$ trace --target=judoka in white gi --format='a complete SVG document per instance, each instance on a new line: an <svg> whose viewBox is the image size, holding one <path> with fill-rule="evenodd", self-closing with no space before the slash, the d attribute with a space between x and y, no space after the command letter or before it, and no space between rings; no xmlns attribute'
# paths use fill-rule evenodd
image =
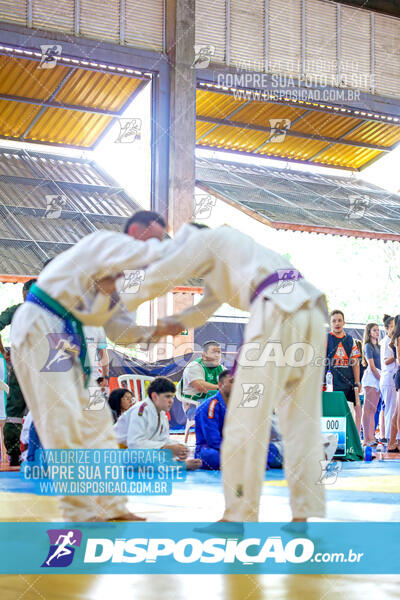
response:
<svg viewBox="0 0 400 600"><path fill-rule="evenodd" d="M202 464L201 460L188 458L188 447L170 438L169 421L166 413L171 410L176 391L175 383L164 377L157 377L150 384L147 390L148 399L134 405L122 414L114 426L114 430L118 443L132 449L167 449L172 451L172 457L186 462L186 468L192 470L200 468Z"/></svg>
<svg viewBox="0 0 400 600"><path fill-rule="evenodd" d="M107 336L116 343L128 344L147 340L155 329L137 326L133 315L128 313L116 289L117 278L126 270L133 271L140 269L162 256L166 242L162 242L166 223L155 213L140 211L128 221L125 234L105 230L92 233L52 260L41 273L27 300L16 312L11 333L11 356L16 374L44 448L118 448L113 431L111 414L108 405L98 411L86 410L90 400L83 368L87 371L82 350L83 324L104 327ZM60 499L63 517L69 521L106 520L115 518L140 519L128 511L126 498L119 496L71 496ZM80 331L80 337L74 336L74 331Z"/></svg>
<svg viewBox="0 0 400 600"><path fill-rule="evenodd" d="M198 304L177 315L162 320L170 335L176 335L180 330L199 326L209 319L223 302L250 313L238 362L232 394L225 421L222 449L222 466L226 508L223 521L257 521L273 407L277 410L284 444L285 470L290 492L290 503L294 520L305 520L309 517L323 517L325 513L324 486L319 485L323 455L320 427L323 360L325 353L325 335L324 326L327 315L325 298L321 292L305 280L284 257L255 243L250 237L226 226L213 229L200 229L192 225L184 225L159 261L148 267L140 290L127 303L132 310L140 302L163 294L192 277L201 277L204 281L204 297Z"/></svg>
<svg viewBox="0 0 400 600"><path fill-rule="evenodd" d="M380 343L381 372L380 387L382 398L384 405L384 426L385 436L379 437L385 437L392 442L396 439L397 431L397 424L393 419L396 409L396 390L394 382L394 376L396 369L396 358L393 350L390 344L392 335L394 330L395 322L394 318L388 315L384 315L383 320L386 334Z"/></svg>

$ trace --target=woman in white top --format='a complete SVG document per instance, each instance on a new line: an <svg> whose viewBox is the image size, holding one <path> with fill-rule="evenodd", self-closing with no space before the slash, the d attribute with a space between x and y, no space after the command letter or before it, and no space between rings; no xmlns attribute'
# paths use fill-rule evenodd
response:
<svg viewBox="0 0 400 600"><path fill-rule="evenodd" d="M364 402L362 416L363 433L364 433L363 446L374 446L378 444L375 438L375 425L374 420L380 396L380 381L381 377L380 370L381 366L380 361L380 354L378 342L379 340L379 326L375 323L368 323L365 328L363 342L363 351L362 364L367 367L362 378L362 386L364 390Z"/></svg>
<svg viewBox="0 0 400 600"><path fill-rule="evenodd" d="M390 346L393 350L396 358L396 366L395 370L394 381L396 392L396 404L394 413L392 418L390 430L390 437L387 449L387 452L394 452L399 453L396 440L400 430L400 368L399 364L400 352L400 315L396 315L394 322L394 328L391 339Z"/></svg>
<svg viewBox="0 0 400 600"><path fill-rule="evenodd" d="M383 404L384 426L384 433L380 436L387 439L390 435L391 422L396 408L396 393L394 381L394 375L396 368L396 359L393 349L390 344L394 328L394 318L388 315L384 315L383 319L386 335L382 340L380 345L381 371L380 387Z"/></svg>

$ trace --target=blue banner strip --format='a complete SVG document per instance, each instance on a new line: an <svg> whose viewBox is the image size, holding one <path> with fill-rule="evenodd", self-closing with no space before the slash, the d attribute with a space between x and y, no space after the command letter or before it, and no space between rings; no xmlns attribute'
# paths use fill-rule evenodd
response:
<svg viewBox="0 0 400 600"><path fill-rule="evenodd" d="M400 574L400 523L310 523L305 530L304 524L264 523L147 523L137 522L77 523L0 523L0 574L240 574Z"/></svg>

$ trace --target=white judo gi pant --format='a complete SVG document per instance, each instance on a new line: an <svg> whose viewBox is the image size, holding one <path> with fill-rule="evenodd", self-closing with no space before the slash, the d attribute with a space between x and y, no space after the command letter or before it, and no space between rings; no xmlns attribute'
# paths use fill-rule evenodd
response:
<svg viewBox="0 0 400 600"><path fill-rule="evenodd" d="M89 392L84 386L83 372L79 360L75 360L72 368L65 372L41 372L49 357L48 333L64 333L64 322L56 316L41 308L30 303L25 303L17 312L13 320L11 354L12 362L26 402L32 414L33 421L42 444L46 449L99 448L118 448L113 429L113 420L107 403L102 410L84 410L89 404ZM122 496L85 496L66 496L61 498L61 507L63 516L66 521L86 521L92 518L99 518L105 520L119 516L127 512L127 499Z"/></svg>
<svg viewBox="0 0 400 600"><path fill-rule="evenodd" d="M284 467L290 493L290 504L293 518L323 517L325 513L325 486L317 483L321 478L321 461L323 457L321 429L321 396L325 351L325 318L320 308L306 306L292 314L284 313L271 302L260 296L252 303L250 319L245 331L243 344L225 419L222 448L222 470L226 508L223 518L230 521L258 521L260 498L265 475L266 455L269 442L272 409L277 410L284 447ZM300 363L301 353L300 345L310 353ZM261 358L267 343L269 357L266 361ZM279 349L280 345L284 354L284 359Z"/></svg>
<svg viewBox="0 0 400 600"><path fill-rule="evenodd" d="M396 409L396 391L394 381L388 384L381 384L380 388L382 397L382 401L384 402L384 411L385 431L385 435L388 440L391 434L391 425L392 419Z"/></svg>

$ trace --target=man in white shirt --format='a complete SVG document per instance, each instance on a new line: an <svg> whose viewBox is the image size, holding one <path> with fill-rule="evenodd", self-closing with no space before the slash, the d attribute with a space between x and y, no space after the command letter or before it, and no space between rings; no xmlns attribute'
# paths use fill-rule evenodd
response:
<svg viewBox="0 0 400 600"><path fill-rule="evenodd" d="M126 271L142 269L151 262L161 257L168 242L160 242L165 234L165 222L160 216L149 211L140 211L128 220L124 234L103 230L92 233L52 260L40 274L36 286L32 286L26 301L15 313L11 335L11 358L23 393L44 448L117 448L113 430L111 413L108 406L98 411L86 410L89 404L89 376L86 361L84 325L103 327L108 337L116 343L129 344L145 341L155 334L154 327L141 327L136 324L134 316L126 308L122 296L117 291L117 283ZM60 499L64 520L71 521L106 520L114 519L143 520L128 512L126 498L121 496L68 496Z"/></svg>
<svg viewBox="0 0 400 600"><path fill-rule="evenodd" d="M218 390L218 378L224 368L221 364L221 347L218 342L211 340L204 343L202 347L202 356L188 363L183 372L182 377L178 384L176 396L182 402L188 421L193 421L196 409L201 403L211 396L216 394Z"/></svg>
<svg viewBox="0 0 400 600"><path fill-rule="evenodd" d="M145 279L138 293L129 300L128 307L133 310L140 302L164 294L191 277L201 277L204 281L204 297L198 304L177 315L162 319L166 334L175 335L181 330L202 325L225 302L250 314L238 360L231 400L226 415L222 448L222 465L226 506L223 521L256 521L258 517L273 406L277 409L284 446L285 470L290 492L290 502L294 521L304 521L311 517L323 517L325 513L324 486L319 485L323 455L320 427L321 409L321 393L325 352L325 324L327 316L326 302L322 293L304 279L284 257L254 242L250 237L226 226L213 229L200 229L192 225L183 225L162 258L147 269Z"/></svg>

